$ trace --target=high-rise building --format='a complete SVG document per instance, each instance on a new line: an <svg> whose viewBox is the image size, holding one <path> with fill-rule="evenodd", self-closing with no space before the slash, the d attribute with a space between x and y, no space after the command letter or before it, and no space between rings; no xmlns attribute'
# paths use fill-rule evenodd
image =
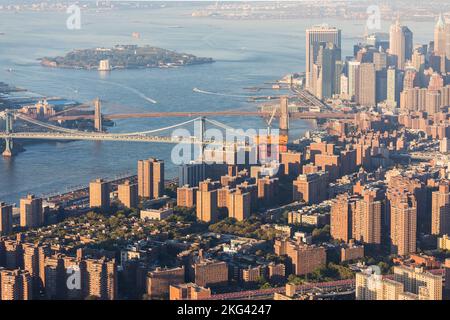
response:
<svg viewBox="0 0 450 320"><path fill-rule="evenodd" d="M353 222L352 234L354 239L363 243L372 244L381 244L381 229L382 207L381 201L376 200L375 195L370 191L364 191L363 198L356 202L355 211L352 218Z"/></svg>
<svg viewBox="0 0 450 320"><path fill-rule="evenodd" d="M336 85L336 62L339 61L341 54L340 49L333 42L322 42L318 44L318 49L316 61L313 65L313 74L311 78L312 82L311 91L320 99L326 99L331 98L334 94L338 92Z"/></svg>
<svg viewBox="0 0 450 320"><path fill-rule="evenodd" d="M400 94L403 89L403 78L401 74L397 69L393 67L389 67L387 70L387 95L386 99L387 103L390 107L398 107L400 103Z"/></svg>
<svg viewBox="0 0 450 320"><path fill-rule="evenodd" d="M317 56L319 49L320 43L330 43L334 44L337 48L341 48L341 30L336 28L325 25L321 25L319 26L315 26L306 30L306 85L307 89L311 89L312 85L312 77L313 67L317 60ZM340 58L336 60L340 60Z"/></svg>
<svg viewBox="0 0 450 320"><path fill-rule="evenodd" d="M238 221L242 221L250 217L251 209L251 194L243 191L243 190L239 188L234 190L228 194L227 205L228 211L228 215L230 218L234 218Z"/></svg>
<svg viewBox="0 0 450 320"><path fill-rule="evenodd" d="M42 205L42 198L37 198L33 195L28 195L28 196L20 200L20 226L23 227L32 227L30 228L41 226L44 222L44 213Z"/></svg>
<svg viewBox="0 0 450 320"><path fill-rule="evenodd" d="M399 198L391 200L390 215L391 216L390 227L391 253L401 255L407 255L416 252L417 230L417 205L415 197L412 195L407 195L403 196L399 195Z"/></svg>
<svg viewBox="0 0 450 320"><path fill-rule="evenodd" d="M441 13L440 15L434 29L434 53L439 56L446 56L447 50L447 44L448 36L447 32L449 31L444 18Z"/></svg>
<svg viewBox="0 0 450 320"><path fill-rule="evenodd" d="M422 268L417 268L405 266L394 266L394 280L403 284L404 286L404 291L412 293L418 296L420 300L442 300L443 280L441 275L435 275L426 271Z"/></svg>
<svg viewBox="0 0 450 320"><path fill-rule="evenodd" d="M317 204L327 199L328 197L328 177L326 172L320 172L318 173L306 174L302 174L298 176L297 180L293 181L293 201L304 201L308 204Z"/></svg>
<svg viewBox="0 0 450 320"><path fill-rule="evenodd" d="M162 196L164 191L164 161L153 158L145 160L138 160L138 192L139 196L144 198L153 199L158 198Z"/></svg>
<svg viewBox="0 0 450 320"><path fill-rule="evenodd" d="M110 260L104 258L100 259L86 259L86 280L88 290L87 291L89 296L94 296L100 299L105 300L115 300L117 297L117 266L114 259Z"/></svg>
<svg viewBox="0 0 450 320"><path fill-rule="evenodd" d="M348 64L348 95L350 100L353 100L357 94L357 93L359 89L359 72L360 64L362 64L358 61L349 61Z"/></svg>
<svg viewBox="0 0 450 320"><path fill-rule="evenodd" d="M18 269L12 270L0 270L0 300L32 300L32 280L30 275L28 271Z"/></svg>
<svg viewBox="0 0 450 320"><path fill-rule="evenodd" d="M443 280L441 275L435 275L420 268L416 268L404 266L394 266L394 279L389 279L381 276L359 271L356 275L356 300L442 300Z"/></svg>
<svg viewBox="0 0 450 320"><path fill-rule="evenodd" d="M450 187L448 182L439 184L439 190L432 193L432 212L431 233L435 235L439 235L450 234Z"/></svg>
<svg viewBox="0 0 450 320"><path fill-rule="evenodd" d="M264 177L257 179L258 193L258 198L261 204L261 205L265 205L269 206L274 204L277 198L279 187L279 179L277 178L271 178L268 176L264 176Z"/></svg>
<svg viewBox="0 0 450 320"><path fill-rule="evenodd" d="M199 221L215 223L218 219L218 198L217 193L218 183L214 183L209 180L204 180L206 181L200 182L199 187L196 194L196 208L197 218Z"/></svg>
<svg viewBox="0 0 450 320"><path fill-rule="evenodd" d="M412 55L413 45L413 35L409 28L401 25L398 18L395 23L391 25L390 30L390 40L389 53L396 61L397 69L402 70L404 69L406 60L410 60Z"/></svg>
<svg viewBox="0 0 450 320"><path fill-rule="evenodd" d="M356 102L363 106L376 106L376 76L375 65L372 63L362 63L358 69L358 89L356 92Z"/></svg>
<svg viewBox="0 0 450 320"><path fill-rule="evenodd" d="M138 204L138 185L127 180L122 185L121 183L118 187L118 198L119 200L125 207L130 208L136 208Z"/></svg>
<svg viewBox="0 0 450 320"><path fill-rule="evenodd" d="M198 186L199 183L207 178L206 168L207 164L203 163L193 162L194 163L184 164L179 166L178 171L178 178L180 186L188 185L194 187Z"/></svg>
<svg viewBox="0 0 450 320"><path fill-rule="evenodd" d="M110 207L110 190L109 183L102 179L97 179L89 183L89 193L90 207L93 208L97 207L105 210Z"/></svg>
<svg viewBox="0 0 450 320"><path fill-rule="evenodd" d="M196 193L198 189L198 187L190 187L189 185L185 185L185 186L178 188L177 189L177 206L181 207L192 208L195 206L196 202Z"/></svg>
<svg viewBox="0 0 450 320"><path fill-rule="evenodd" d="M3 235L9 234L12 230L12 218L13 220L12 213L12 205L8 205L4 202L0 202L0 236Z"/></svg>
<svg viewBox="0 0 450 320"><path fill-rule="evenodd" d="M331 206L330 219L330 231L332 238L337 240L341 240L345 242L349 242L352 237L352 217L354 212L357 199L346 194L343 194L336 197L333 201Z"/></svg>

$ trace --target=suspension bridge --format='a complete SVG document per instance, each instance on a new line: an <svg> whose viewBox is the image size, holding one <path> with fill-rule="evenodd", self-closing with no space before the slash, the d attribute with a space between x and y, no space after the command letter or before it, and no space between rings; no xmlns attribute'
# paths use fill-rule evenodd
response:
<svg viewBox="0 0 450 320"><path fill-rule="evenodd" d="M219 140L206 138L205 134L206 130L206 123L224 130L230 130L237 133L235 134L249 138L249 136L235 130L235 129L215 120L208 119L202 116L169 126L161 128L139 132L119 133L91 132L70 129L44 122L30 117L13 110L6 110L0 113L0 119L5 120L5 131L0 131L0 139L5 139L5 148L2 156L10 157L14 154L13 141L17 139L36 140L75 140L98 141L115 141L167 143L199 145L203 147L206 145L215 145L225 147L248 144L248 141L237 140L230 142ZM194 128L195 135L173 135L169 136L157 135L160 133L188 125L189 123L198 126ZM14 122L20 120L32 125L36 128L40 128L44 131L24 131L18 132L14 130Z"/></svg>

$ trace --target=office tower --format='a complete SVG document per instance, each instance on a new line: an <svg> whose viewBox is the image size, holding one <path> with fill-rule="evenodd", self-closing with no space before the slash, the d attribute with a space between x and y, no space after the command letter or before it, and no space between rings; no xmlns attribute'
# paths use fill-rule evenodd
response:
<svg viewBox="0 0 450 320"><path fill-rule="evenodd" d="M387 68L387 56L386 52L383 51L373 52L373 62L375 66L375 70L378 71L379 71L383 70Z"/></svg>
<svg viewBox="0 0 450 320"><path fill-rule="evenodd" d="M102 179L97 179L89 183L89 193L90 207L93 208L97 207L106 210L110 207L110 190L109 183Z"/></svg>
<svg viewBox="0 0 450 320"><path fill-rule="evenodd" d="M42 199L37 198L33 195L28 195L27 197L20 200L20 227L29 227L31 228L36 227L43 225L44 221L44 214L42 204Z"/></svg>
<svg viewBox="0 0 450 320"><path fill-rule="evenodd" d="M228 283L229 274L228 267L227 263L223 261L209 260L205 260L203 259L193 265L194 277L194 282L199 286L203 287L222 286Z"/></svg>
<svg viewBox="0 0 450 320"><path fill-rule="evenodd" d="M389 54L395 59L396 63L397 69L403 70L405 65L406 60L410 60L411 58L413 46L413 36L411 32L408 27L401 25L398 18L395 23L391 25L390 30L390 39Z"/></svg>
<svg viewBox="0 0 450 320"><path fill-rule="evenodd" d="M404 73L403 85L403 89L405 90L407 89L411 89L419 86L418 78L418 74L416 70L414 69L406 69Z"/></svg>
<svg viewBox="0 0 450 320"><path fill-rule="evenodd" d="M323 42L318 44L318 49L316 61L313 65L312 91L318 99L327 99L337 92L336 85L336 63L340 58L341 55L340 50L336 45L330 42Z"/></svg>
<svg viewBox="0 0 450 320"><path fill-rule="evenodd" d="M188 164L183 164L178 167L178 177L180 186L188 185L193 187L198 186L199 183L207 178L206 171L206 163L190 163Z"/></svg>
<svg viewBox="0 0 450 320"><path fill-rule="evenodd" d="M159 198L163 195L164 189L164 161L153 158L145 160L138 160L138 195L143 198L154 199Z"/></svg>
<svg viewBox="0 0 450 320"><path fill-rule="evenodd" d="M439 190L432 193L432 212L431 233L435 235L439 235L450 234L450 188L448 182L439 184Z"/></svg>
<svg viewBox="0 0 450 320"><path fill-rule="evenodd" d="M200 221L213 223L217 222L218 218L218 199L217 192L218 184L210 181L212 180L206 180L201 182L196 193L196 207L197 219Z"/></svg>
<svg viewBox="0 0 450 320"><path fill-rule="evenodd" d="M228 194L227 205L228 211L228 215L230 218L234 218L238 221L242 221L250 217L251 211L251 197L250 193L243 192L243 190L238 188L239 189L234 190Z"/></svg>
<svg viewBox="0 0 450 320"><path fill-rule="evenodd" d="M100 259L86 259L86 283L88 288L87 292L89 296L94 296L100 299L105 300L115 300L117 296L117 266L114 259L110 260L107 260L104 258Z"/></svg>
<svg viewBox="0 0 450 320"><path fill-rule="evenodd" d="M349 94L349 81L348 76L347 76L343 73L341 74L340 87L340 95L342 99L350 99Z"/></svg>
<svg viewBox="0 0 450 320"><path fill-rule="evenodd" d="M138 185L127 180L122 185L121 183L118 187L118 198L119 200L125 207L130 208L136 208L138 204Z"/></svg>
<svg viewBox="0 0 450 320"><path fill-rule="evenodd" d="M385 67L384 69L376 71L376 103L381 102L386 100L387 96L387 70Z"/></svg>
<svg viewBox="0 0 450 320"><path fill-rule="evenodd" d="M391 200L390 215L391 215L390 228L391 253L401 255L407 255L416 252L417 228L417 203L415 197L412 195L399 195L399 198Z"/></svg>
<svg viewBox="0 0 450 320"><path fill-rule="evenodd" d="M369 244L381 244L381 229L382 207L381 201L375 200L375 196L369 191L364 191L363 198L356 202L355 210L352 218L353 222L352 234L354 239L361 242Z"/></svg>
<svg viewBox="0 0 450 320"><path fill-rule="evenodd" d="M357 199L346 194L342 194L337 196L333 201L331 206L330 219L330 229L331 237L337 240L341 240L345 242L349 242L352 237L352 217L355 210L356 201Z"/></svg>
<svg viewBox="0 0 450 320"><path fill-rule="evenodd" d="M426 56L424 52L427 50L422 47L424 46L420 46L416 48L415 48L414 52L413 52L411 65L413 66L418 73L418 78L419 86L422 86L424 82L424 75L426 60Z"/></svg>
<svg viewBox="0 0 450 320"><path fill-rule="evenodd" d="M185 186L178 188L177 189L177 206L181 207L192 208L196 205L196 193L198 189L198 187L190 187L189 185L185 185Z"/></svg>
<svg viewBox="0 0 450 320"><path fill-rule="evenodd" d="M356 61L349 61L348 64L348 91L349 99L354 100L355 96L356 96L359 89L359 72L360 62Z"/></svg>
<svg viewBox="0 0 450 320"><path fill-rule="evenodd" d="M443 56L445 57L447 52L448 26L447 28L445 20L442 15L443 14L440 14L437 22L434 29L434 51L435 55L439 56Z"/></svg>
<svg viewBox="0 0 450 320"><path fill-rule="evenodd" d="M279 256L283 255L287 255L291 259L292 263L292 269L295 275L304 275L308 274L312 272L316 269L325 265L326 265L326 251L324 247L312 245L307 245L300 243L295 242L291 240L285 239L275 240L274 248L275 254Z"/></svg>
<svg viewBox="0 0 450 320"><path fill-rule="evenodd" d="M338 48L341 48L341 31L336 28L325 25L321 25L319 26L315 26L306 30L306 88L311 90L312 86L312 77L313 67L317 60L317 56L319 49L319 43L327 43L329 42L333 44ZM336 60L340 60L340 58Z"/></svg>
<svg viewBox="0 0 450 320"><path fill-rule="evenodd" d="M180 267L169 269L156 268L155 270L148 272L147 277L147 294L150 298L155 299L155 298L160 299L165 298L166 300L169 296L169 290L171 285L176 285L181 284L185 282L185 270L184 266Z"/></svg>
<svg viewBox="0 0 450 320"><path fill-rule="evenodd" d="M304 174L299 175L297 179L293 183L293 201L303 201L309 204L317 204L327 199L328 197L328 180L327 173L323 172L318 173Z"/></svg>
<svg viewBox="0 0 450 320"><path fill-rule="evenodd" d="M32 300L32 280L30 275L28 271L18 269L13 270L0 270L0 300Z"/></svg>
<svg viewBox="0 0 450 320"><path fill-rule="evenodd" d="M363 63L359 66L358 73L358 89L356 92L356 102L363 106L376 106L376 76L375 67L373 63Z"/></svg>
<svg viewBox="0 0 450 320"><path fill-rule="evenodd" d="M12 205L8 205L4 202L0 202L0 236L8 234L13 231L12 230Z"/></svg>

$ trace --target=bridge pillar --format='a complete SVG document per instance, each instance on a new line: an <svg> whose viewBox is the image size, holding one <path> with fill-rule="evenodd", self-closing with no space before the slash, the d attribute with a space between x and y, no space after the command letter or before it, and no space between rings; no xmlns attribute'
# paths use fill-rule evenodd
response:
<svg viewBox="0 0 450 320"><path fill-rule="evenodd" d="M13 140L12 138L5 138L5 148L2 154L5 157L11 157L14 155ZM9 134L13 132L13 117L9 110L5 110L5 124L6 122L5 130L7 134Z"/></svg>
<svg viewBox="0 0 450 320"><path fill-rule="evenodd" d="M101 104L100 100L98 97L94 102L94 127L97 132L102 132L103 130L102 123Z"/></svg>

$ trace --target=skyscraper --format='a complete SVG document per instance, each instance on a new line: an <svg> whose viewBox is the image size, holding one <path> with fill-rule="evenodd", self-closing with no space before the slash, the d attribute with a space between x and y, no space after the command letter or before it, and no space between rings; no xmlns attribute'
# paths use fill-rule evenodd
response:
<svg viewBox="0 0 450 320"><path fill-rule="evenodd" d="M448 29L446 25L445 20L442 15L443 14L440 14L437 22L434 29L434 53L439 56L445 56L447 51L447 40L448 36L447 33Z"/></svg>
<svg viewBox="0 0 450 320"><path fill-rule="evenodd" d="M398 198L391 201L390 215L391 215L390 229L391 249L392 253L400 255L407 255L416 251L417 225L417 204L413 195L404 196L400 195Z"/></svg>
<svg viewBox="0 0 450 320"><path fill-rule="evenodd" d="M355 97L357 93L359 86L359 72L360 62L356 61L349 61L348 64L348 96L350 100L354 100Z"/></svg>
<svg viewBox="0 0 450 320"><path fill-rule="evenodd" d="M431 233L435 235L439 235L450 234L450 187L448 182L439 184L439 190L432 193L432 216Z"/></svg>
<svg viewBox="0 0 450 320"><path fill-rule="evenodd" d="M153 158L145 160L138 160L138 193L140 197L152 199L158 198L162 196L164 189L164 161Z"/></svg>
<svg viewBox="0 0 450 320"><path fill-rule="evenodd" d="M311 90L312 82L312 77L313 67L317 60L317 54L319 50L319 43L326 43L330 42L336 46L337 48L341 48L341 30L334 27L330 27L327 25L318 25L320 26L315 26L306 30L306 88ZM336 60L340 60L340 58Z"/></svg>
<svg viewBox="0 0 450 320"><path fill-rule="evenodd" d="M331 206L330 219L330 233L333 239L340 240L347 242L352 238L352 217L354 213L357 199L353 198L346 194L343 194L336 197L333 201Z"/></svg>
<svg viewBox="0 0 450 320"><path fill-rule="evenodd" d="M375 65L372 63L363 63L359 66L358 73L358 89L356 92L356 102L363 106L376 106L376 76Z"/></svg>
<svg viewBox="0 0 450 320"><path fill-rule="evenodd" d="M316 61L313 65L312 86L312 92L320 99L325 99L330 98L337 92L336 83L336 62L340 60L341 53L340 49L333 42L322 42L317 45L318 49Z"/></svg>
<svg viewBox="0 0 450 320"><path fill-rule="evenodd" d="M12 206L7 204L3 202L0 202L0 235L5 235L11 232L12 230Z"/></svg>
<svg viewBox="0 0 450 320"><path fill-rule="evenodd" d="M397 69L393 67L389 67L387 71L387 98L386 98L388 106L393 107L398 107L400 103L400 93L402 90L403 83L401 74Z"/></svg>
<svg viewBox="0 0 450 320"><path fill-rule="evenodd" d="M89 194L90 206L91 208L98 207L102 209L108 209L110 205L110 198L109 194L110 192L109 183L102 179L97 179L89 183Z"/></svg>
<svg viewBox="0 0 450 320"><path fill-rule="evenodd" d="M413 35L409 28L401 25L398 18L395 23L391 25L390 30L390 39L389 54L396 59L396 65L399 70L403 70L405 65L405 61L411 59L413 46Z"/></svg>
<svg viewBox="0 0 450 320"><path fill-rule="evenodd" d="M352 233L355 240L370 244L381 244L381 228L382 206L381 201L377 201L374 195L370 191L366 191L362 199L356 202L355 211L353 217L353 224Z"/></svg>
<svg viewBox="0 0 450 320"><path fill-rule="evenodd" d="M37 227L42 225L44 221L44 217L42 203L42 199L37 198L33 195L28 195L28 196L20 200L20 227Z"/></svg>

